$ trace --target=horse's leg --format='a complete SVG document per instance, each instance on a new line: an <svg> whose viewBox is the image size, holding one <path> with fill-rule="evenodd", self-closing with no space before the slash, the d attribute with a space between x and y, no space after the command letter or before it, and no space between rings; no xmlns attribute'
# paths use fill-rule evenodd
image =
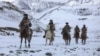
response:
<svg viewBox="0 0 100 56"><path fill-rule="evenodd" d="M30 49L30 45L32 37L33 31L31 30L30 29L31 33L29 36L30 38L28 40L28 46Z"/></svg>
<svg viewBox="0 0 100 56"><path fill-rule="evenodd" d="M65 40L65 45L67 45L67 41L65 39L64 42Z"/></svg>
<svg viewBox="0 0 100 56"><path fill-rule="evenodd" d="M52 36L51 41L51 45L53 45L54 38Z"/></svg>
<svg viewBox="0 0 100 56"><path fill-rule="evenodd" d="M26 47L27 47L26 43L27 44L26 40L27 41L25 37L25 48Z"/></svg>
<svg viewBox="0 0 100 56"><path fill-rule="evenodd" d="M22 37L20 43L20 49L22 47L22 43L23 39Z"/></svg>
<svg viewBox="0 0 100 56"><path fill-rule="evenodd" d="M76 44L78 44L78 38L76 38Z"/></svg>
<svg viewBox="0 0 100 56"><path fill-rule="evenodd" d="M70 46L71 39L69 39L69 44Z"/></svg>
<svg viewBox="0 0 100 56"><path fill-rule="evenodd" d="M51 45L53 45L53 41L50 41Z"/></svg>
<svg viewBox="0 0 100 56"><path fill-rule="evenodd" d="M84 39L84 46L86 43L86 39Z"/></svg>
<svg viewBox="0 0 100 56"><path fill-rule="evenodd" d="M85 40L84 38L83 43L85 46Z"/></svg>
<svg viewBox="0 0 100 56"><path fill-rule="evenodd" d="M53 38L52 38L50 39L49 40L49 45L53 45Z"/></svg>
<svg viewBox="0 0 100 56"><path fill-rule="evenodd" d="M65 45L68 45L68 40L65 40Z"/></svg>
<svg viewBox="0 0 100 56"><path fill-rule="evenodd" d="M45 45L47 45L47 39L46 37Z"/></svg>
<svg viewBox="0 0 100 56"><path fill-rule="evenodd" d="M31 40L28 40L28 48L30 48L30 44Z"/></svg>
<svg viewBox="0 0 100 56"><path fill-rule="evenodd" d="M76 38L75 36L75 41L77 44Z"/></svg>
<svg viewBox="0 0 100 56"><path fill-rule="evenodd" d="M70 44L70 40L68 38L67 42L69 46Z"/></svg>
<svg viewBox="0 0 100 56"><path fill-rule="evenodd" d="M49 45L51 45L51 41L52 42L50 38L49 40Z"/></svg>
<svg viewBox="0 0 100 56"><path fill-rule="evenodd" d="M82 46L84 44L84 40L82 38Z"/></svg>
<svg viewBox="0 0 100 56"><path fill-rule="evenodd" d="M77 45L79 41L78 42L79 38L77 38Z"/></svg>
<svg viewBox="0 0 100 56"><path fill-rule="evenodd" d="M83 40L83 46L84 44L84 38Z"/></svg>
<svg viewBox="0 0 100 56"><path fill-rule="evenodd" d="M85 45L86 43L86 38L85 40Z"/></svg>
<svg viewBox="0 0 100 56"><path fill-rule="evenodd" d="M69 34L69 46L71 41L71 36Z"/></svg>
<svg viewBox="0 0 100 56"><path fill-rule="evenodd" d="M68 45L68 38L66 41L66 45Z"/></svg>
<svg viewBox="0 0 100 56"><path fill-rule="evenodd" d="M53 40L51 44L53 45Z"/></svg>
<svg viewBox="0 0 100 56"><path fill-rule="evenodd" d="M30 49L30 42L31 44L32 35L29 40L28 38L28 46Z"/></svg>

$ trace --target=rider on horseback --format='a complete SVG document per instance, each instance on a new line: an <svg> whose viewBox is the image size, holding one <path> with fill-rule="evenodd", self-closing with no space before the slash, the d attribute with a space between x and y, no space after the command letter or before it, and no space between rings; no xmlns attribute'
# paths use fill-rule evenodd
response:
<svg viewBox="0 0 100 56"><path fill-rule="evenodd" d="M21 36L21 31L22 31L27 28L30 27L31 27L32 24L31 23L29 19L27 14L24 14L24 16L22 20L19 25L20 29L20 34Z"/></svg>
<svg viewBox="0 0 100 56"><path fill-rule="evenodd" d="M55 26L53 22L53 20L49 20L51 21L49 22L45 31L45 36L44 34L43 38L46 38L46 45L48 41L49 39L49 45L53 45L54 38L55 34L54 35Z"/></svg>
<svg viewBox="0 0 100 56"><path fill-rule="evenodd" d="M54 32L55 30L55 26L53 22L53 20L50 20L49 24L47 26L48 29L45 30L45 35L43 37L44 39L47 31L48 30L50 30L53 36L55 36Z"/></svg>
<svg viewBox="0 0 100 56"><path fill-rule="evenodd" d="M24 14L24 16L22 20L19 25L20 29L20 40L21 38L20 45L20 49L22 46L23 37L25 40L25 47L27 47L27 43L28 41L28 46L30 49L30 44L32 36L32 32L33 33L31 28L30 28L32 24L31 23L29 19L27 14Z"/></svg>
<svg viewBox="0 0 100 56"><path fill-rule="evenodd" d="M50 26L50 30L53 35L54 35L55 27L54 22L53 24L53 20L50 20L49 24Z"/></svg>
<svg viewBox="0 0 100 56"><path fill-rule="evenodd" d="M79 34L78 35L78 37L77 37L76 37L76 33L78 33L81 32L80 31L80 29L77 24L76 27L74 29L74 37L75 37L78 38L79 36Z"/></svg>
<svg viewBox="0 0 100 56"><path fill-rule="evenodd" d="M63 34L65 32L70 32L71 31L71 27L70 27L68 22L66 22L66 25L64 27L62 32L60 33Z"/></svg>
<svg viewBox="0 0 100 56"><path fill-rule="evenodd" d="M82 32L81 34L82 44L86 44L87 34L87 29L86 25L83 25L82 30L81 28Z"/></svg>
<svg viewBox="0 0 100 56"><path fill-rule="evenodd" d="M70 33L71 28L68 23L68 21L62 30L61 34L63 35L63 39L64 39L66 45L70 45L71 38Z"/></svg>
<svg viewBox="0 0 100 56"><path fill-rule="evenodd" d="M86 25L83 25L82 29L82 33L83 32L87 33L87 30Z"/></svg>
<svg viewBox="0 0 100 56"><path fill-rule="evenodd" d="M76 27L74 29L74 36L76 43L77 44L78 44L78 40L80 37L80 29L77 24Z"/></svg>

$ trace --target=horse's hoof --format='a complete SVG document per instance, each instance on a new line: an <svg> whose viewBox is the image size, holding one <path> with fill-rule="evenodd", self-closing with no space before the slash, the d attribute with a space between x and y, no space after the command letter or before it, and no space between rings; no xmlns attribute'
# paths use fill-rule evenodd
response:
<svg viewBox="0 0 100 56"><path fill-rule="evenodd" d="M51 45L50 43L49 45Z"/></svg>

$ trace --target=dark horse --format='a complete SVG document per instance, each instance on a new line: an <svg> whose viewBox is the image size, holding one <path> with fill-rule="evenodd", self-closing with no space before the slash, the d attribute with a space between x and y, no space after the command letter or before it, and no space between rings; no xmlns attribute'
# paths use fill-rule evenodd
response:
<svg viewBox="0 0 100 56"><path fill-rule="evenodd" d="M31 28L27 27L25 28L21 31L21 37L20 35L21 40L20 45L20 49L22 46L23 37L25 40L25 47L27 47L26 43L27 45L27 40L28 42L28 46L30 49L30 44L33 32Z"/></svg>
<svg viewBox="0 0 100 56"><path fill-rule="evenodd" d="M76 44L78 44L78 39L80 38L79 34L80 36L79 32L76 31L74 34L74 39L75 37Z"/></svg>
<svg viewBox="0 0 100 56"><path fill-rule="evenodd" d="M86 44L87 35L85 31L82 31L81 36L83 46L84 45Z"/></svg>
<svg viewBox="0 0 100 56"><path fill-rule="evenodd" d="M71 37L69 32L65 31L63 31L62 36L63 34L63 38L65 42L65 45L70 45Z"/></svg>

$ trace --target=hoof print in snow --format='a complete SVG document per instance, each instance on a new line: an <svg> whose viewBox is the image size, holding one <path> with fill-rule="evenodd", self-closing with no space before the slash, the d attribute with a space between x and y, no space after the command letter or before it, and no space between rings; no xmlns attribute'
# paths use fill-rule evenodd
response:
<svg viewBox="0 0 100 56"><path fill-rule="evenodd" d="M56 47L59 47L59 45L56 45Z"/></svg>
<svg viewBox="0 0 100 56"><path fill-rule="evenodd" d="M48 52L44 55L48 56L52 56L53 55L49 52Z"/></svg>
<svg viewBox="0 0 100 56"><path fill-rule="evenodd" d="M28 52L28 50L23 50L24 53Z"/></svg>
<svg viewBox="0 0 100 56"><path fill-rule="evenodd" d="M100 48L98 48L97 51L100 51Z"/></svg>
<svg viewBox="0 0 100 56"><path fill-rule="evenodd" d="M35 53L35 51L33 50L28 51L31 53Z"/></svg>
<svg viewBox="0 0 100 56"><path fill-rule="evenodd" d="M79 48L77 47L73 48L75 49Z"/></svg>
<svg viewBox="0 0 100 56"><path fill-rule="evenodd" d="M75 51L75 49L70 49L71 51Z"/></svg>
<svg viewBox="0 0 100 56"><path fill-rule="evenodd" d="M66 51L70 53L72 52L68 51Z"/></svg>
<svg viewBox="0 0 100 56"><path fill-rule="evenodd" d="M95 53L94 51L93 55L97 54Z"/></svg>
<svg viewBox="0 0 100 56"><path fill-rule="evenodd" d="M36 52L39 52L43 50L41 50L36 50Z"/></svg>
<svg viewBox="0 0 100 56"><path fill-rule="evenodd" d="M58 50L56 48L53 50Z"/></svg>
<svg viewBox="0 0 100 56"><path fill-rule="evenodd" d="M5 54L4 53L0 53L0 56L4 56Z"/></svg>
<svg viewBox="0 0 100 56"><path fill-rule="evenodd" d="M23 50L16 50L16 52L21 52Z"/></svg>
<svg viewBox="0 0 100 56"><path fill-rule="evenodd" d="M10 52L9 50L9 53L13 53L15 52L11 50Z"/></svg>
<svg viewBox="0 0 100 56"><path fill-rule="evenodd" d="M23 53L19 51L15 52L18 54L22 54Z"/></svg>

